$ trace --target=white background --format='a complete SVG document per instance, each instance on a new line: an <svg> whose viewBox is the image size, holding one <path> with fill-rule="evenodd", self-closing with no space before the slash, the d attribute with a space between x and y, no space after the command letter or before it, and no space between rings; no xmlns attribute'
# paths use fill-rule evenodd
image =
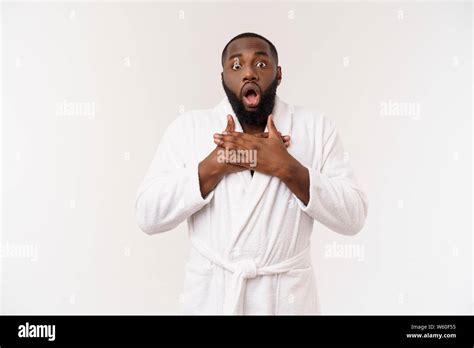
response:
<svg viewBox="0 0 474 348"><path fill-rule="evenodd" d="M323 314L465 314L473 312L472 215L472 120L472 3L463 2L410 3L402 2L235 3L129 3L15 2L2 4L2 165L1 314L155 314L178 313L188 246L186 223L169 232L149 237L139 230L134 219L134 197L165 128L181 111L214 107L224 95L220 80L220 52L229 39L241 32L254 31L270 38L278 50L284 77L277 94L290 104L305 105L335 120L357 177L369 198L369 215L364 230L355 237L340 236L316 222L313 234L313 254ZM382 107L387 104L416 106L416 114L384 114ZM65 103L77 107L70 115L61 108ZM342 255L332 253L344 247Z"/></svg>

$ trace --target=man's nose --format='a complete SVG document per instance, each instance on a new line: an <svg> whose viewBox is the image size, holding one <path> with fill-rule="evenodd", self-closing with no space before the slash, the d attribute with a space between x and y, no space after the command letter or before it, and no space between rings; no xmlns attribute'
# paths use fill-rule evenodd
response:
<svg viewBox="0 0 474 348"><path fill-rule="evenodd" d="M258 81L258 76L253 68L254 67L246 67L244 73L243 78L243 82L256 81Z"/></svg>

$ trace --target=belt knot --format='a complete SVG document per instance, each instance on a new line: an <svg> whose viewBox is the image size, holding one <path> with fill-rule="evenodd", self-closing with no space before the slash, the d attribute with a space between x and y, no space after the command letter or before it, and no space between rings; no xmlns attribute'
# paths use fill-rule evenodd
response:
<svg viewBox="0 0 474 348"><path fill-rule="evenodd" d="M235 272L241 274L242 274L243 278L252 278L256 277L257 273L257 267L254 261L250 259L246 259L239 261L236 263L236 267Z"/></svg>

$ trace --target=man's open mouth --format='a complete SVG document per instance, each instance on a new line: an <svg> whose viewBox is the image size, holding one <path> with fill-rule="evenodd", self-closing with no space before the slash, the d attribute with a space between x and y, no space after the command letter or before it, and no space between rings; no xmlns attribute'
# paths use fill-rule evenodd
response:
<svg viewBox="0 0 474 348"><path fill-rule="evenodd" d="M249 108L254 108L258 106L260 102L260 94L261 96L260 88L254 83L246 83L242 89L242 100L245 106Z"/></svg>

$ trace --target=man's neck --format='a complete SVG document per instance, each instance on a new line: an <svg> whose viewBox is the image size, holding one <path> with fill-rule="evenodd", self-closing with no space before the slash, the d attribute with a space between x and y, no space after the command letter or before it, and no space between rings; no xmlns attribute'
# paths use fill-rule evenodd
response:
<svg viewBox="0 0 474 348"><path fill-rule="evenodd" d="M243 128L244 133L250 134L252 135L264 132L266 126L265 125L261 126L247 125L242 125L242 130Z"/></svg>

